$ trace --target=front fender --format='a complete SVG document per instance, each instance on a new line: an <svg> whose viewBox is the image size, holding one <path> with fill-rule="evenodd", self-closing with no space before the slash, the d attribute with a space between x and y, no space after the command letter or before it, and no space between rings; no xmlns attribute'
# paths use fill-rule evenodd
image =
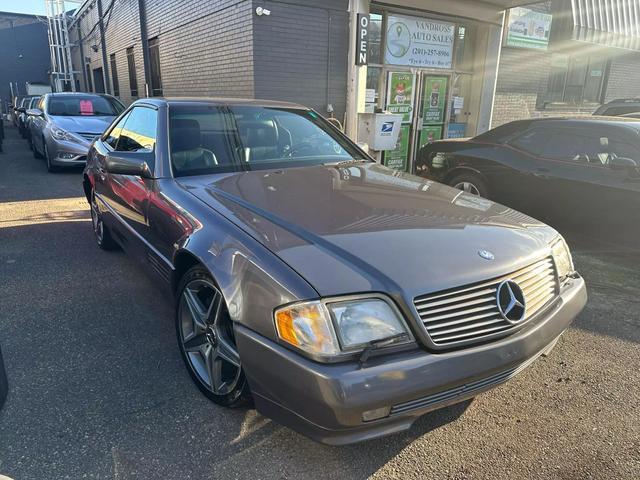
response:
<svg viewBox="0 0 640 480"><path fill-rule="evenodd" d="M180 271L181 258L188 255L207 268L220 288L225 300L232 320L273 340L277 339L273 317L274 310L281 305L304 299L317 298L319 294L311 285L289 266L272 252L217 212L204 205L194 198L192 202L199 202L189 211L200 227L180 240L174 255L173 264L178 267L174 274L178 276L185 272ZM175 278L174 285L180 280Z"/></svg>

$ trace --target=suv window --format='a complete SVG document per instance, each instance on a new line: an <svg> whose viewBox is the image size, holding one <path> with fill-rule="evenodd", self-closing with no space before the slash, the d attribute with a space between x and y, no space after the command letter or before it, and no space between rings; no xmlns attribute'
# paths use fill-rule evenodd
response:
<svg viewBox="0 0 640 480"><path fill-rule="evenodd" d="M105 140L105 142L115 150L122 131L124 125L129 115L130 114L126 114L123 118L120 119L117 123L111 130Z"/></svg>
<svg viewBox="0 0 640 480"><path fill-rule="evenodd" d="M123 127L120 133L120 138L117 144L116 150L121 151L153 151L156 142L157 120L157 110L146 107L134 107L129 114Z"/></svg>

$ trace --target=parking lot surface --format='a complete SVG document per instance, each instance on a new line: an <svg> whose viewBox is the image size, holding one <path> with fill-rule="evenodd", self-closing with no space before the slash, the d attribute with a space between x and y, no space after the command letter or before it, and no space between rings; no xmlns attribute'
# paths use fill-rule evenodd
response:
<svg viewBox="0 0 640 480"><path fill-rule="evenodd" d="M87 204L82 197L80 170L48 174L43 160L34 159L14 128L6 128L5 153L0 155L0 340L10 384L8 401L0 413L0 473L15 479L245 478L334 479L390 478L415 479L639 479L640 468L640 255L603 242L569 236L577 266L587 280L590 298L586 308L548 357L541 358L509 383L466 403L428 414L405 433L348 447L331 447L317 444L257 414L254 410L226 410L211 403L196 389L183 365L175 339L171 303L122 252L102 252L94 243Z"/></svg>

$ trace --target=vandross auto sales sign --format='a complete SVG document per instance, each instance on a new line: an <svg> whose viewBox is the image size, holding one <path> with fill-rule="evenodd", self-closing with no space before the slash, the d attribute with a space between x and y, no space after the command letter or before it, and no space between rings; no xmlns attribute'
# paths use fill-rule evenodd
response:
<svg viewBox="0 0 640 480"><path fill-rule="evenodd" d="M453 45L455 32L454 24L417 17L390 15L388 19L388 26L386 38L385 61L388 64L430 68L452 68Z"/></svg>

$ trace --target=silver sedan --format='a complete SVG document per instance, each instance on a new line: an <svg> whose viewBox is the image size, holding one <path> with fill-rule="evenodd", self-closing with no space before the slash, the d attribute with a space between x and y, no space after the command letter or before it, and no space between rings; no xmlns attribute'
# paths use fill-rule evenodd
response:
<svg viewBox="0 0 640 480"><path fill-rule="evenodd" d="M35 158L45 158L48 170L51 172L65 166L84 165L91 144L125 108L123 104L113 96L101 94L75 93L53 93L45 95L38 108L27 110L31 120L28 133Z"/></svg>

